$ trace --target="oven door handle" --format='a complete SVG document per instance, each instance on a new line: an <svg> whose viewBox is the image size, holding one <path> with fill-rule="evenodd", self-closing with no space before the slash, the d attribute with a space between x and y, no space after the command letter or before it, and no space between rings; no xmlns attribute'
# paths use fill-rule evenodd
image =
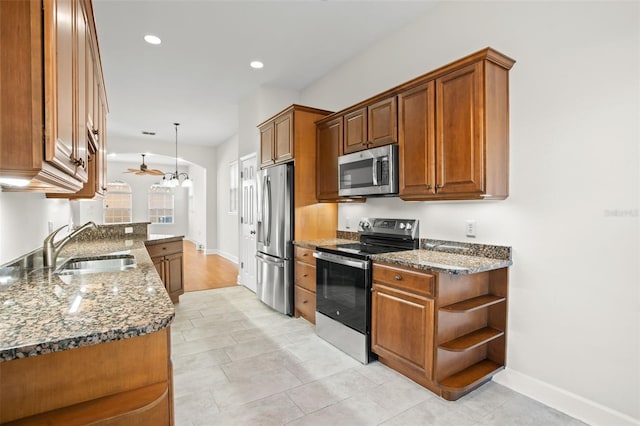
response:
<svg viewBox="0 0 640 426"><path fill-rule="evenodd" d="M314 252L312 256L317 259L346 266L353 267L365 270L369 269L369 262L366 260L361 260L353 259L331 254L323 252Z"/></svg>

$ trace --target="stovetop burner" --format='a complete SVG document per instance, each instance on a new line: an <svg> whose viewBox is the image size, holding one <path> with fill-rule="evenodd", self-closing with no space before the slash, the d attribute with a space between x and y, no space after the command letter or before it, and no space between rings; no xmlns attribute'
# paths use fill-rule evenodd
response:
<svg viewBox="0 0 640 426"><path fill-rule="evenodd" d="M360 221L359 226L360 242L350 243L319 247L317 250L356 258L365 259L370 255L398 251L417 249L419 245L418 230L418 220L394 219L371 219L365 218Z"/></svg>

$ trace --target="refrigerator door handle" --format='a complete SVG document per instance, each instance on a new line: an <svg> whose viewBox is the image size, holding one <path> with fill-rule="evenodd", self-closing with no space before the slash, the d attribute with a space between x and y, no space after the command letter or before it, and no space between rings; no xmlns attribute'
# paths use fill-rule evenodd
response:
<svg viewBox="0 0 640 426"><path fill-rule="evenodd" d="M260 261L276 266L281 267L285 266L284 265L284 261L280 260L272 260L266 257L259 253L254 257Z"/></svg>
<svg viewBox="0 0 640 426"><path fill-rule="evenodd" d="M266 226L267 228L265 240L265 245L269 247L271 240L271 233L272 225L271 221L272 217L272 203L271 184L269 176L265 176L265 198L266 204L265 212L267 213L267 217L265 220Z"/></svg>

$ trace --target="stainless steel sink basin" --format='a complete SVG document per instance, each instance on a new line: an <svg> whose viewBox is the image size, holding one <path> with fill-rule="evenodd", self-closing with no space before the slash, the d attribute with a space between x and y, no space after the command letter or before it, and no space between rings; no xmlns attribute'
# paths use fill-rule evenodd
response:
<svg viewBox="0 0 640 426"><path fill-rule="evenodd" d="M116 272L134 268L137 266L134 256L130 254L121 254L117 255L111 255L75 258L69 259L58 268L55 273L59 275L86 274L110 272Z"/></svg>

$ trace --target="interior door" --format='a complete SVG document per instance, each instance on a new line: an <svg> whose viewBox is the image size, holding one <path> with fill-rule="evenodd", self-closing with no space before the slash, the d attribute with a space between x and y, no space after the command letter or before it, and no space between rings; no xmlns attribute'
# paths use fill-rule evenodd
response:
<svg viewBox="0 0 640 426"><path fill-rule="evenodd" d="M242 159L241 166L242 197L241 202L241 230L242 234L240 256L240 274L241 284L253 291L256 292L256 262L255 258L256 252L256 228L257 206L256 183L256 173L257 167L256 154L250 156Z"/></svg>

